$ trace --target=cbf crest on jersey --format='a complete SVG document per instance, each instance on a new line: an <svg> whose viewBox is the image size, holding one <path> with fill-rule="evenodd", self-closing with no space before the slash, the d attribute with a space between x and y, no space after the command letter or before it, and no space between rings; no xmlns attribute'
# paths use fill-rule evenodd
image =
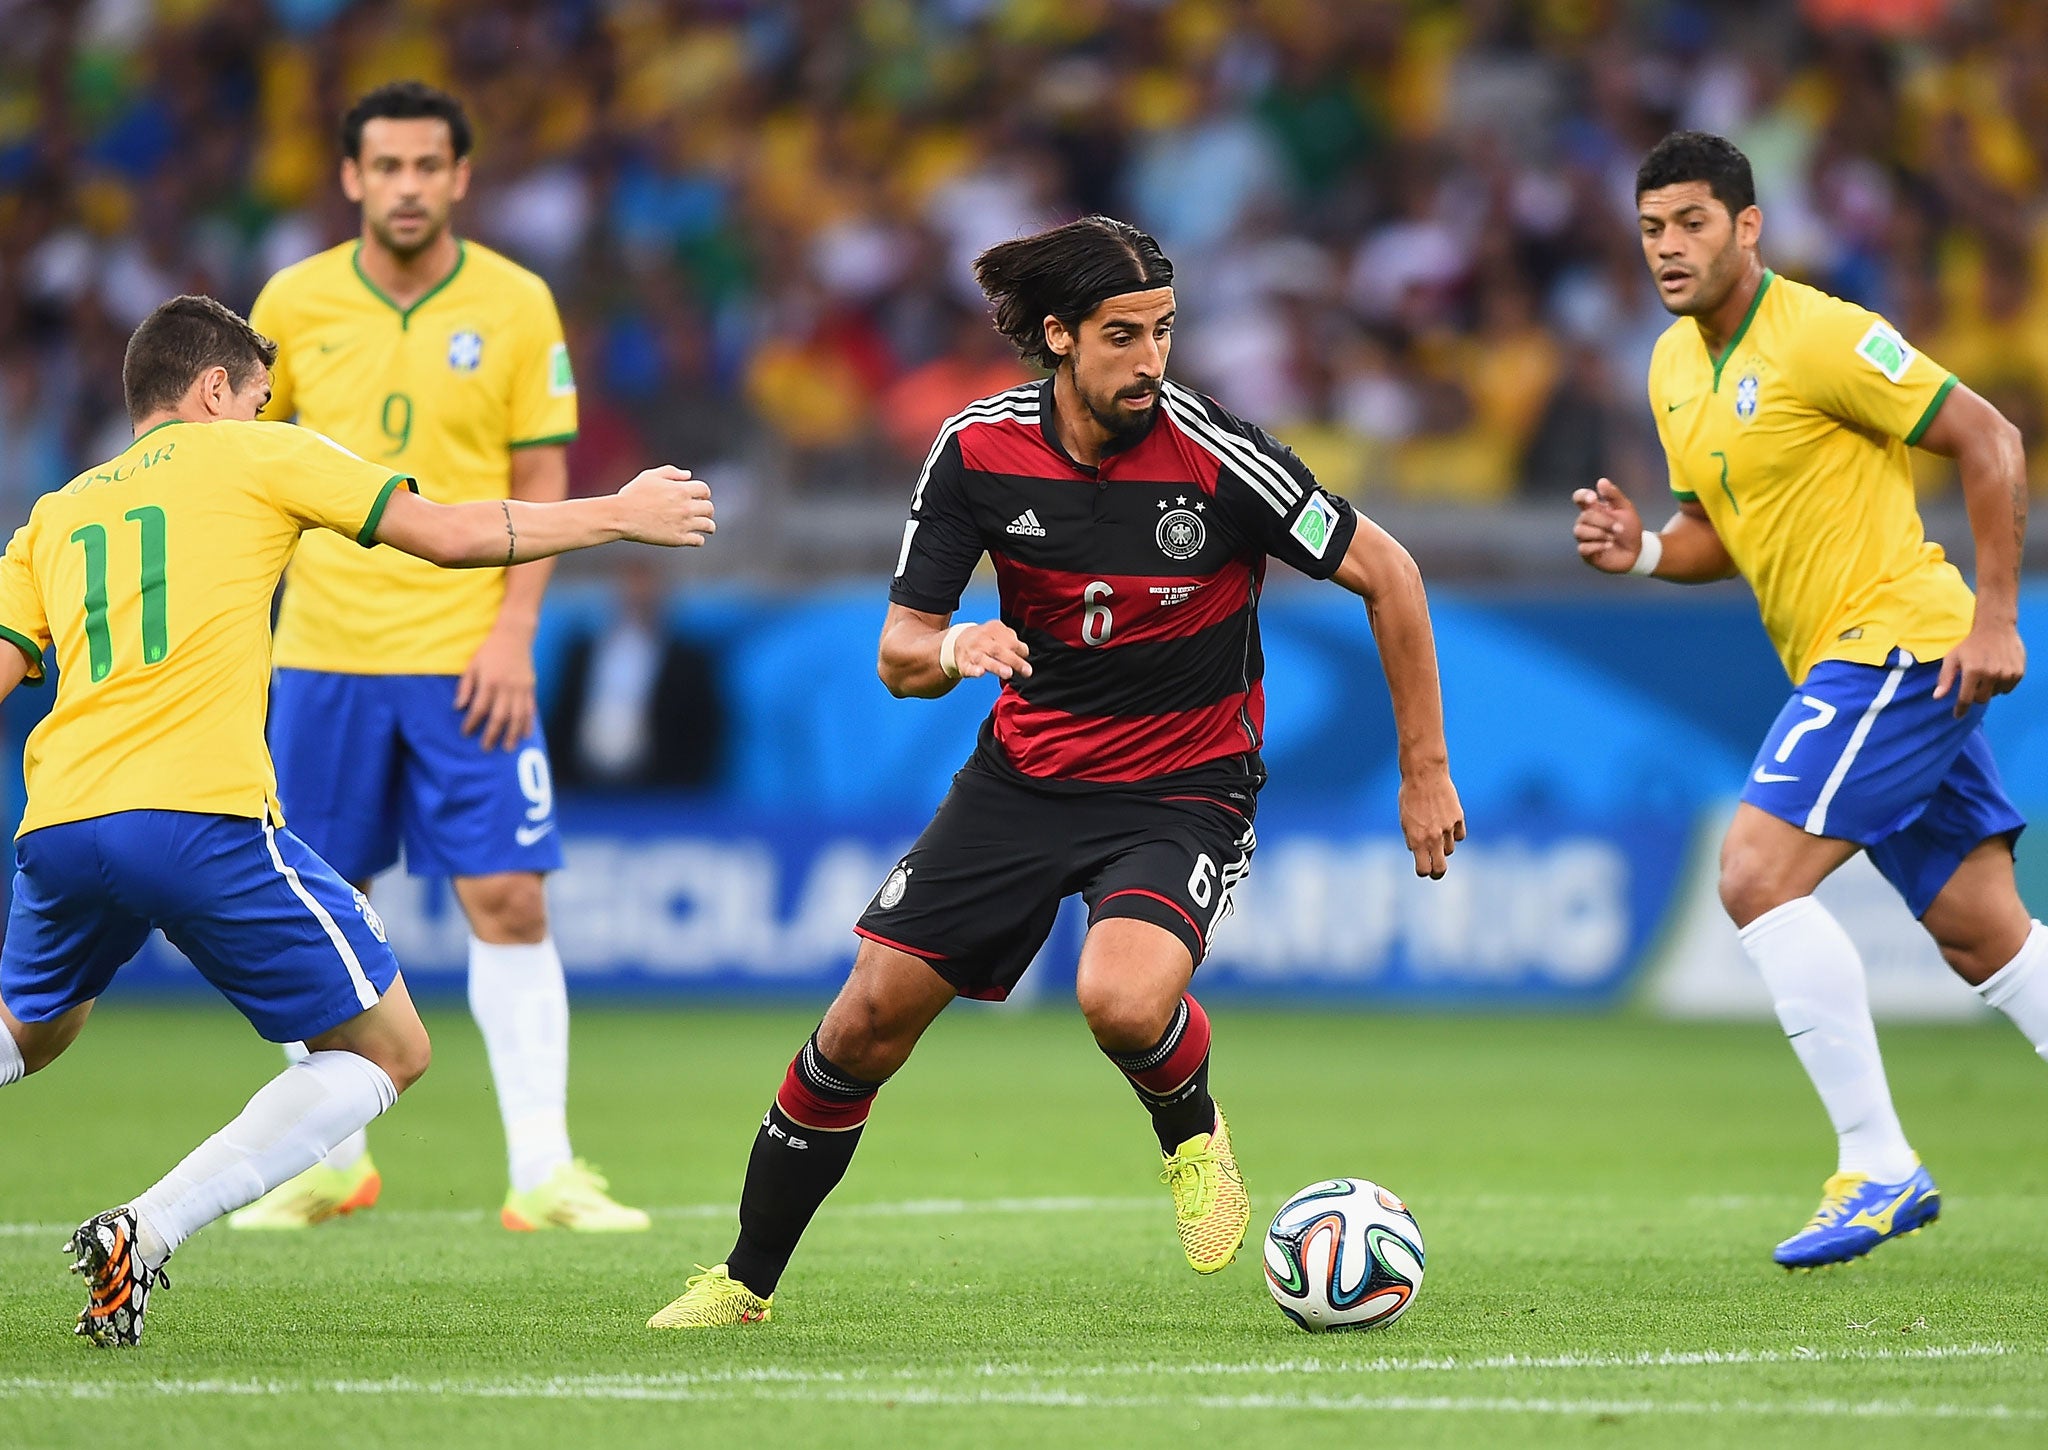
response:
<svg viewBox="0 0 2048 1450"><path fill-rule="evenodd" d="M1746 422L1753 418L1758 408L1759 392L1760 385L1757 376L1752 373L1743 376L1737 384L1735 400L1735 412L1740 419Z"/></svg>
<svg viewBox="0 0 2048 1450"><path fill-rule="evenodd" d="M483 341L477 331L465 329L454 333L450 340L448 356L449 365L455 371L469 373L476 371L480 365L483 346Z"/></svg>

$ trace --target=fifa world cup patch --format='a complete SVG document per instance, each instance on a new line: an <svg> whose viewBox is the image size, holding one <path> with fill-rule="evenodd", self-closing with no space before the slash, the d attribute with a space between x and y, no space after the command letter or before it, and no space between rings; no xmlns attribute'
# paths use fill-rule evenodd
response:
<svg viewBox="0 0 2048 1450"><path fill-rule="evenodd" d="M1288 532L1316 559L1323 558L1335 530L1338 514L1333 504L1321 493L1312 493Z"/></svg>
<svg viewBox="0 0 2048 1450"><path fill-rule="evenodd" d="M1880 319L1874 322L1856 346L1855 352L1896 384L1902 381L1914 358L1914 353L1899 333Z"/></svg>
<svg viewBox="0 0 2048 1450"><path fill-rule="evenodd" d="M576 393L576 387L566 342L556 342L549 352L549 391L551 396L566 396Z"/></svg>

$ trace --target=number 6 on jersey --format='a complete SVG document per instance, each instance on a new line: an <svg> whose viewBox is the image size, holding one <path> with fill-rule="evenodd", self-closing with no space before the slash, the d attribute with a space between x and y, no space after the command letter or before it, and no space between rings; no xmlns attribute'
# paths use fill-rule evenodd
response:
<svg viewBox="0 0 2048 1450"><path fill-rule="evenodd" d="M1105 581L1095 581L1085 587L1082 595L1083 613L1081 635L1083 643L1090 646L1100 646L1108 641L1114 625L1111 610L1105 601L1113 595L1113 587Z"/></svg>

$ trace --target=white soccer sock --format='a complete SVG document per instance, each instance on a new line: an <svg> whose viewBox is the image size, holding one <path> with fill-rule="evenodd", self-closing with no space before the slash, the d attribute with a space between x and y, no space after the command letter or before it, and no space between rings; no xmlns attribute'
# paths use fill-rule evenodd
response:
<svg viewBox="0 0 2048 1450"><path fill-rule="evenodd" d="M2044 1059L2048 1059L2048 971L2042 964L2048 961L2048 927L2035 920L2025 941L2014 959L1975 989L1986 1003L2006 1014ZM0 1066L0 1081L4 1081L4 1066Z"/></svg>
<svg viewBox="0 0 2048 1450"><path fill-rule="evenodd" d="M205 1224L252 1201L316 1163L337 1142L392 1106L398 1091L382 1068L351 1051L327 1050L312 1053L286 1069L255 1094L240 1115L190 1153L171 1172L132 1203L142 1221L138 1245L145 1262L154 1266Z"/></svg>
<svg viewBox="0 0 2048 1450"><path fill-rule="evenodd" d="M1863 967L1851 938L1826 908L1809 896L1783 904L1753 921L1739 935L1771 994L1780 1023L1827 1109L1839 1139L1838 1172L1865 1174L1879 1182L1899 1182L1911 1176L1917 1162L1893 1108L1870 1011Z"/></svg>
<svg viewBox="0 0 2048 1450"><path fill-rule="evenodd" d="M327 1154L322 1161L327 1168L344 1173L354 1167L367 1152L367 1133L365 1129L359 1129L346 1137ZM305 1060L310 1053L302 1042L284 1043L284 1054L289 1064Z"/></svg>
<svg viewBox="0 0 2048 1450"><path fill-rule="evenodd" d="M536 944L492 944L470 937L468 988L470 1008L485 1040L507 1142L508 1169L513 1191L526 1192L538 1186L572 1157L566 1122L568 1058L568 1004L562 963L551 936Z"/></svg>
<svg viewBox="0 0 2048 1450"><path fill-rule="evenodd" d="M0 1026L0 1088L23 1078L26 1074L25 1062L17 1044L9 1032Z"/></svg>

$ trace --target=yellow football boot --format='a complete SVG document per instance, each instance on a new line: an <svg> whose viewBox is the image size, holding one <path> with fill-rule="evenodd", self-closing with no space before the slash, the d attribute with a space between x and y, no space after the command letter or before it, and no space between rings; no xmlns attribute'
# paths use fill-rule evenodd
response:
<svg viewBox="0 0 2048 1450"><path fill-rule="evenodd" d="M340 1171L318 1163L230 1216L228 1221L231 1228L267 1230L302 1229L375 1206L381 1191L381 1177L367 1151L350 1168Z"/></svg>
<svg viewBox="0 0 2048 1450"><path fill-rule="evenodd" d="M1166 1158L1160 1177L1172 1192L1179 1236L1189 1263L1198 1273L1209 1274L1223 1269L1233 1260L1246 1235L1250 1219L1249 1198L1230 1143L1227 1125L1219 1106L1214 1131L1188 1139Z"/></svg>
<svg viewBox="0 0 2048 1450"><path fill-rule="evenodd" d="M581 1158L562 1165L541 1185L525 1192L509 1191L501 1212L501 1223L507 1230L520 1231L561 1228L584 1232L637 1232L649 1229L652 1220L645 1211L620 1204L608 1195L608 1180Z"/></svg>
<svg viewBox="0 0 2048 1450"><path fill-rule="evenodd" d="M773 1296L760 1297L731 1277L725 1264L706 1270L699 1264L699 1273L687 1279L685 1293L650 1318L649 1329L711 1328L769 1322Z"/></svg>

